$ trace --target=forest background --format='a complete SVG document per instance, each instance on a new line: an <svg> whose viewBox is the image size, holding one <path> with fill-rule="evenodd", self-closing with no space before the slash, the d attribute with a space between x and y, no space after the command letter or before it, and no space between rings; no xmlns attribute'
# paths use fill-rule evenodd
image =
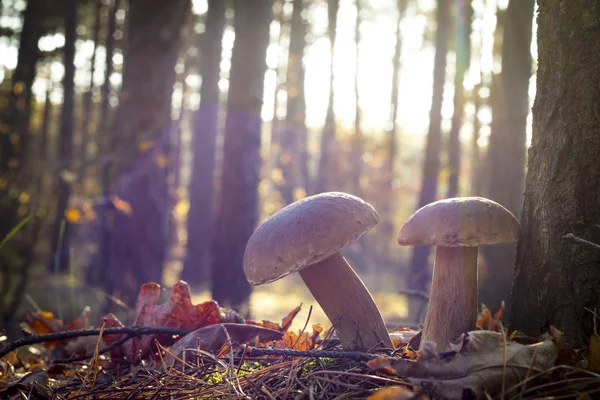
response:
<svg viewBox="0 0 600 400"><path fill-rule="evenodd" d="M287 204L311 194L336 190L359 195L380 212L380 224L344 253L371 291L390 325L419 324L424 316L431 270L429 248L402 248L396 244L396 232L415 209L441 198L475 195L491 198L521 217L525 184L526 150L532 140L532 105L536 94L537 44L534 0L233 0L128 0L2 0L0 11L0 239L0 324L5 330L32 308L49 310L68 320L90 304L94 314L130 312L141 283L155 281L168 286L180 278L191 284L199 299L210 298L259 318L277 319L301 302L315 306L313 319L323 323L326 319L296 276L252 291L242 272L243 249L256 224ZM504 300L509 314L517 247L510 245L483 249L479 270L480 301L495 311Z"/></svg>

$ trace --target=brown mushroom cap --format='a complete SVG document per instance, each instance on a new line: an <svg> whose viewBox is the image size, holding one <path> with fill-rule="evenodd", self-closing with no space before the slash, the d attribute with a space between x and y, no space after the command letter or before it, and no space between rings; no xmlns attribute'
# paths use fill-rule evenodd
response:
<svg viewBox="0 0 600 400"><path fill-rule="evenodd" d="M518 238L519 223L513 214L503 206L491 200L480 197L463 197L442 200L429 204L416 211L407 221L398 234L398 244L403 245L430 245L448 247L464 247L515 242Z"/></svg>
<svg viewBox="0 0 600 400"><path fill-rule="evenodd" d="M253 285L258 285L271 282L323 260L329 257L359 238L371 229L378 221L378 214L372 206L358 197L339 192L329 192L308 197L284 207L265 221L254 231L247 244L244 256L244 271L249 282Z"/></svg>

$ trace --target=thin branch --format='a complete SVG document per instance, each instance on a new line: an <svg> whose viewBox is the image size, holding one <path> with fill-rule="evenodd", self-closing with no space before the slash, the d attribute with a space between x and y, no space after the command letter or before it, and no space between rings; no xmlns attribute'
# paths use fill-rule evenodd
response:
<svg viewBox="0 0 600 400"><path fill-rule="evenodd" d="M40 335L32 335L24 337L8 344L4 348L0 349L0 359L11 352L23 346L41 343L48 341L57 340L70 339L78 337L94 336L100 334L100 329L90 329L86 330L78 330L64 331L50 334ZM184 335L192 331L187 329L160 327L134 326L126 326L128 327L110 328L103 329L103 335L124 334L134 337L152 334L159 334Z"/></svg>
<svg viewBox="0 0 600 400"><path fill-rule="evenodd" d="M570 240L576 242L580 244L583 244L596 249L596 250L600 250L600 244L595 243L584 239L574 235L573 233L569 233L561 237L564 239Z"/></svg>

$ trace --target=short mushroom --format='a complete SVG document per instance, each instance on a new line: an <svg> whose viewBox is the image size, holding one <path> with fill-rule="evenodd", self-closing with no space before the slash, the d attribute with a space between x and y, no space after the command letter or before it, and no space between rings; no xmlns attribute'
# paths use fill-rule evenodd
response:
<svg viewBox="0 0 600 400"><path fill-rule="evenodd" d="M421 342L432 341L436 343L438 352L448 350L450 341L475 328L478 310L477 258L479 245L498 244L515 242L518 237L519 223L512 213L501 205L491 200L480 197L463 197L446 199L429 204L416 211L407 221L399 232L398 241L400 245L435 245L436 249L429 304L422 335Z"/></svg>
<svg viewBox="0 0 600 400"><path fill-rule="evenodd" d="M244 271L249 282L253 285L259 285L275 281L291 273L298 272L310 291L338 332L342 346L346 349L372 349L378 347L394 348L381 315L369 291L339 251L365 234L378 222L378 214L370 204L355 196L339 192L329 192L308 197L284 207L265 221L254 231L247 244L244 257Z"/></svg>

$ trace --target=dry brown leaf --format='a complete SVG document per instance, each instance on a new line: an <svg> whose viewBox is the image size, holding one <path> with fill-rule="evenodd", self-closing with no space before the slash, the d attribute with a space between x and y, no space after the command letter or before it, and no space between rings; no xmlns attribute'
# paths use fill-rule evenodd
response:
<svg viewBox="0 0 600 400"><path fill-rule="evenodd" d="M291 325L295 317L301 309L302 305L301 304L288 313L288 315L283 318L281 325L274 322L266 320L262 320L262 322L259 322L251 320L246 320L246 323L250 325L254 325L269 329L278 330L282 332L286 332Z"/></svg>
<svg viewBox="0 0 600 400"><path fill-rule="evenodd" d="M422 344L420 358L416 361L400 360L391 360L391 366L399 376L407 377L417 387L427 387L430 393L436 393L448 399L462 399L464 389L472 390L476 398L484 398L485 393L500 393L503 377L508 388L524 379L528 373L536 373L548 369L554 365L558 352L558 348L550 336L546 334L534 345L524 345L509 340L506 349L507 354L506 367L504 371L504 351L502 333L482 330L469 332L460 345L456 346L457 352L442 357L435 350L435 345L429 341Z"/></svg>
<svg viewBox="0 0 600 400"><path fill-rule="evenodd" d="M160 285L153 283L149 283L142 285L136 304L136 318L133 326L167 327L194 330L221 322L221 314L217 302L209 301L196 305L192 305L191 300L189 285L181 280L173 285L171 296L166 303L158 305L156 303L160 295ZM136 355L145 356L154 352L155 348L152 344L156 338L162 346L170 346L176 340L170 335L145 335L140 338L134 338L110 353L114 357L124 357L129 360L133 360ZM105 327L121 327L124 325L113 315L109 313L106 317ZM107 345L119 340L126 335L107 335L102 338Z"/></svg>
<svg viewBox="0 0 600 400"><path fill-rule="evenodd" d="M373 394L368 397L367 400L427 400L429 399L426 395L422 394L416 394L411 390L405 387L401 386L390 386L378 390Z"/></svg>

